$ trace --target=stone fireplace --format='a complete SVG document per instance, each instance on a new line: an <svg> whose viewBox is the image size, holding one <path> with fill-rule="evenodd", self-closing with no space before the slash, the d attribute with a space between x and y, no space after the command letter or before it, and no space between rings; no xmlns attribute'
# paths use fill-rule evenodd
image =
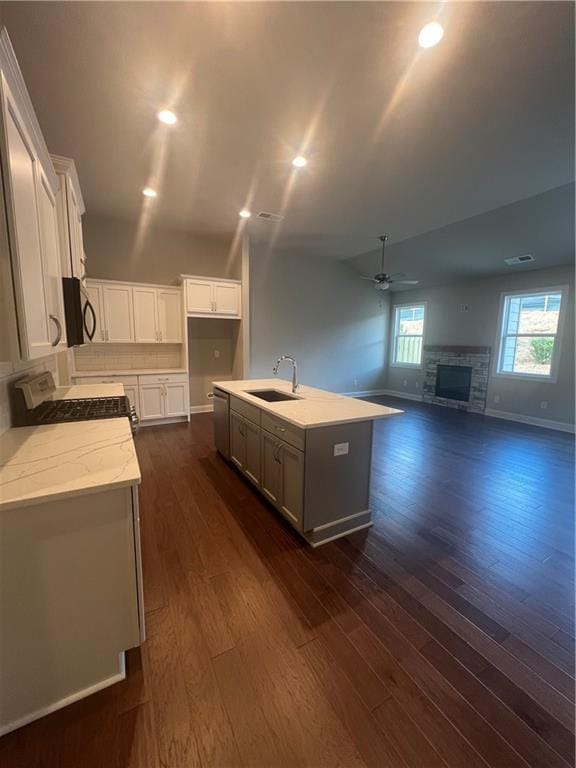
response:
<svg viewBox="0 0 576 768"><path fill-rule="evenodd" d="M477 413L485 413L491 347L468 346L425 345L423 351L424 377L422 401Z"/></svg>

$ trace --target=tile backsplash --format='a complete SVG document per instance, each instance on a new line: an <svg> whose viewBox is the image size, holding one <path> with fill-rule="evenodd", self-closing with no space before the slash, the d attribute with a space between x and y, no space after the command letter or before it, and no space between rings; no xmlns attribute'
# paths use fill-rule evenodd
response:
<svg viewBox="0 0 576 768"><path fill-rule="evenodd" d="M182 354L183 345L177 344L93 344L76 349L74 354L76 371L105 371L143 369L155 369L178 368L183 367Z"/></svg>

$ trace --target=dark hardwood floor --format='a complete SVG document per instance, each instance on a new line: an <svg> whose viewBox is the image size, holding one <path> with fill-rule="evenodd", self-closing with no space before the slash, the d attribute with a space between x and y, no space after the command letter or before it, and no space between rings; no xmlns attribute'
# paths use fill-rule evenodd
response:
<svg viewBox="0 0 576 768"><path fill-rule="evenodd" d="M0 739L0 766L34 768L274 767L345 768L564 768L573 765L574 640L573 541L573 439L570 435L403 401L379 400L405 409L405 415L376 424L372 489L375 523L372 528L312 551L213 449L210 415L194 416L191 424L142 429L136 440L143 473L141 509L148 640L142 648L128 653L128 680Z"/></svg>

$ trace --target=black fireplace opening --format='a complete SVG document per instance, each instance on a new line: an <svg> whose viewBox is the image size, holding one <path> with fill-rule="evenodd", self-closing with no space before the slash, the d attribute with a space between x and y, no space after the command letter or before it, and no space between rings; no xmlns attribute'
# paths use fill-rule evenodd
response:
<svg viewBox="0 0 576 768"><path fill-rule="evenodd" d="M437 370L435 396L443 398L468 402L470 394L472 367L466 366L443 365L439 364Z"/></svg>

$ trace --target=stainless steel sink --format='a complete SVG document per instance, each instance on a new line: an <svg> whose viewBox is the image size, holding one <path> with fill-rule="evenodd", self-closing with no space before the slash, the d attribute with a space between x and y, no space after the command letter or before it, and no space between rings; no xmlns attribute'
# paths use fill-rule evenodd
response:
<svg viewBox="0 0 576 768"><path fill-rule="evenodd" d="M256 391L247 391L246 393L254 396L269 402L275 402L302 399L298 397L278 390L258 390Z"/></svg>

